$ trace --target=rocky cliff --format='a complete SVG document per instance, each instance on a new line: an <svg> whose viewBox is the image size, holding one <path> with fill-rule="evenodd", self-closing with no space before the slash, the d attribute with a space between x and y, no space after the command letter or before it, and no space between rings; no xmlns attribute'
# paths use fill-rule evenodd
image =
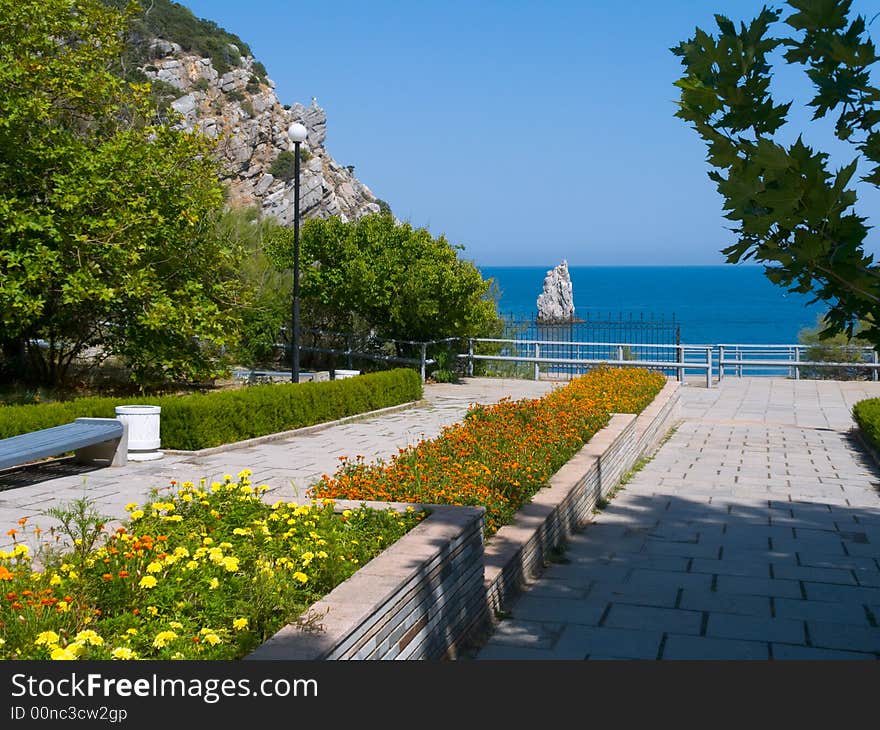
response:
<svg viewBox="0 0 880 730"><path fill-rule="evenodd" d="M273 82L259 73L251 56L241 56L241 64L220 75L209 58L184 52L178 44L156 38L150 45L151 60L140 69L150 79L160 81L179 92L170 106L181 114L185 128L197 128L218 141L218 151L230 191L229 204L236 207L256 205L285 225L293 222L294 190L292 170L269 172L278 155L293 149L286 132L291 123L300 122L308 129L308 138L302 145L304 159L301 166L301 213L305 218L338 216L344 220L353 220L380 209L374 194L353 176L353 169L338 164L325 149L327 115L314 99L309 107L298 103L285 108L276 96Z"/></svg>

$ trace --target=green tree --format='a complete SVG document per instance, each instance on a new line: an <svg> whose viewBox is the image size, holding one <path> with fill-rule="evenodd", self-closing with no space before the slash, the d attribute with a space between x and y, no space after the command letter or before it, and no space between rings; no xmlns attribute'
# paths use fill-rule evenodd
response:
<svg viewBox="0 0 880 730"><path fill-rule="evenodd" d="M184 132L156 118L148 85L129 84L119 76L124 36L135 5L124 14L96 0L0 0L0 205L0 337L5 353L23 366L25 350L31 357L30 374L48 383L62 382L71 363L89 347L102 355L120 357L140 383L169 378L206 379L216 371L218 351L236 332L240 250L215 235L224 195L209 140L198 134Z"/></svg>
<svg viewBox="0 0 880 730"><path fill-rule="evenodd" d="M874 322L880 299L880 269L862 247L869 225L854 209L858 195L850 186L861 161L864 183L880 186L880 89L871 85L870 68L878 60L863 17L850 18L851 0L787 0L792 12L784 21L789 33L775 38L769 34L783 13L765 8L754 20L737 28L730 19L716 14L717 37L697 28L694 37L671 49L681 60L685 73L675 84L682 90L677 115L692 125L708 146L708 160L713 169L709 174L723 198L727 218L736 223L737 242L722 251L733 264L751 258L764 264L768 279L793 291L812 292L830 305L824 336L846 331L851 336L860 319ZM770 94L771 56L778 49L786 63L803 65L816 93L809 103L815 120L837 112L835 136L852 144L859 154L847 165L832 173L828 168L828 153L811 149L800 136L789 146L777 141L785 127L792 102L776 104ZM873 323L860 335L875 344L880 343L880 332Z"/></svg>
<svg viewBox="0 0 880 730"><path fill-rule="evenodd" d="M451 245L444 236L434 237L425 229L416 229L408 224L397 224L390 215L374 214L346 224L338 218L308 220L302 227L301 290L305 309L336 315L335 327L350 330L353 321L359 321L382 338L421 341L456 336L484 336L497 333L499 322L495 302L489 295L491 281L484 281L476 266L458 257L463 246ZM292 231L281 228L268 244L267 252L278 268L289 270L292 266Z"/></svg>
<svg viewBox="0 0 880 730"><path fill-rule="evenodd" d="M802 355L802 360L818 362L855 362L864 361L865 349L870 347L871 343L861 337L861 332L869 328L869 324L863 321L858 323L852 337L842 333L823 337L822 334L828 327L825 315L818 315L814 327L806 327L800 330L798 337L800 343L808 346ZM822 379L845 380L871 378L870 371L862 368L846 367L816 367L804 366L800 368L801 377L813 379Z"/></svg>

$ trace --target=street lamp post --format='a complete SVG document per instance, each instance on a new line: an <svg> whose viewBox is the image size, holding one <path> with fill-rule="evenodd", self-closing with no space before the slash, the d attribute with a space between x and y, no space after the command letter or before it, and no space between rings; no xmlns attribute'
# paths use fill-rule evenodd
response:
<svg viewBox="0 0 880 730"><path fill-rule="evenodd" d="M292 123L288 129L288 137L293 142L295 158L294 163L294 257L293 280L292 325L292 340L291 344L292 352L291 381L298 384L300 375L300 304L299 299L300 285L300 245L299 238L300 216L300 145L306 139L307 133L305 126L299 123Z"/></svg>

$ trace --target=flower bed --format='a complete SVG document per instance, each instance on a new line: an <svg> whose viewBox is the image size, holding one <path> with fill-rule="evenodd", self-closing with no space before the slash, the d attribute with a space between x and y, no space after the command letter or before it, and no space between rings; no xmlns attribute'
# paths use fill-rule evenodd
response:
<svg viewBox="0 0 880 730"><path fill-rule="evenodd" d="M667 381L661 374L638 369L600 369L581 377L539 399L507 400L488 406L472 406L463 422L445 428L439 437L402 450L388 462L365 463L361 457L344 461L334 476L325 475L311 490L315 497L486 506L486 533L492 534L512 517L596 432L607 424L612 412L638 413L651 402Z"/></svg>
<svg viewBox="0 0 880 730"><path fill-rule="evenodd" d="M244 656L287 623L300 621L303 611L422 520L424 513L361 508L336 514L331 500L318 500L307 506L281 502L268 506L259 498L265 487L252 487L245 470L236 482L229 477L210 486L185 483L141 508L131 503L127 523L108 536L84 501L68 513L69 533L81 537L71 551L54 549L57 536L35 533L42 570L35 568L28 546L19 542L12 551L0 554L0 658L15 659L230 659ZM20 520L21 533L28 534L27 520Z"/></svg>

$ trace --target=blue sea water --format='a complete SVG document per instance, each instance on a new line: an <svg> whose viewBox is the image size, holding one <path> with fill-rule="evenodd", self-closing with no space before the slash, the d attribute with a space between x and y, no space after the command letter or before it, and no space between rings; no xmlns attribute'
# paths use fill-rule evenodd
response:
<svg viewBox="0 0 880 730"><path fill-rule="evenodd" d="M790 292L771 283L765 276L761 266L718 266L644 267L570 267L576 313L581 317L617 316L674 320L680 323L682 344L740 343L747 344L796 344L800 328L816 326L816 318L828 308L822 302L809 304L812 297ZM495 279L501 291L499 310L503 313L522 317L533 316L548 267L508 267L484 266L479 268L484 276Z"/></svg>

